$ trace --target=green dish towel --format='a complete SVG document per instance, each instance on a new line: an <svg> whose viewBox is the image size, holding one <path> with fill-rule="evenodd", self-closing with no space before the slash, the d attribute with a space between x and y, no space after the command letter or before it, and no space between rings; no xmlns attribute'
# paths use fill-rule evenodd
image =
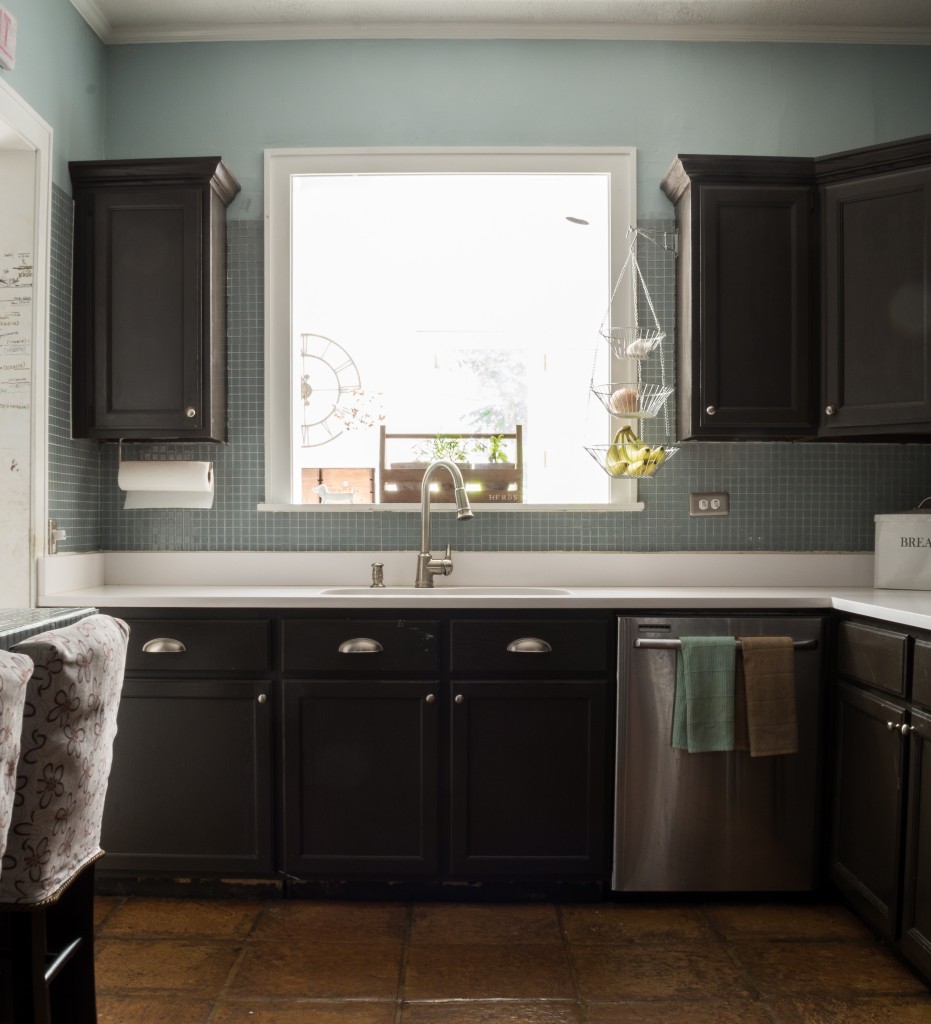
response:
<svg viewBox="0 0 931 1024"><path fill-rule="evenodd" d="M734 749L734 706L736 651L736 639L732 637L682 637L677 664L672 735L672 747L693 753Z"/></svg>

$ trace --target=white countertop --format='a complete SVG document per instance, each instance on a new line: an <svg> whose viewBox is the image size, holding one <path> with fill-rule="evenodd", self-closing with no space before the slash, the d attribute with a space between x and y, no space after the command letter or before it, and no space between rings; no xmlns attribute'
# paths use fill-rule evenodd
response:
<svg viewBox="0 0 931 1024"><path fill-rule="evenodd" d="M625 610L766 609L834 609L931 630L931 592L872 589L872 554L738 553L454 553L454 575L437 579L433 590L415 590L411 585L417 554L409 552L196 552L113 552L43 558L39 563L39 605L111 608L402 609L420 608L525 609L593 608ZM368 589L372 561L384 562L386 591Z"/></svg>

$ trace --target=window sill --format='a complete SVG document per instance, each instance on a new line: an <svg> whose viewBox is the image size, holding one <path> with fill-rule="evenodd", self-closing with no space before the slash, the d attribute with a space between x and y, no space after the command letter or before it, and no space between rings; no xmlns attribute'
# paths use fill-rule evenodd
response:
<svg viewBox="0 0 931 1024"><path fill-rule="evenodd" d="M478 513L485 512L505 512L509 513L566 511L571 512L638 512L644 510L646 504L642 501L626 503L578 504L480 503L473 504L473 510ZM353 512L420 512L420 503L401 503L383 504L361 503L295 504L258 503L256 511L274 513ZM435 511L455 511L455 506L450 502L433 502L430 508Z"/></svg>

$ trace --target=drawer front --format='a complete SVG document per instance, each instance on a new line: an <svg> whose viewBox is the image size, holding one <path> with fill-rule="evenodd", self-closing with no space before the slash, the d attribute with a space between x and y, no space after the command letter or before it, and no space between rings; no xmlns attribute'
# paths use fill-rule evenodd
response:
<svg viewBox="0 0 931 1024"><path fill-rule="evenodd" d="M270 621L264 620L165 619L126 619L131 630L127 655L127 671L179 672L200 671L267 671L270 666Z"/></svg>
<svg viewBox="0 0 931 1024"><path fill-rule="evenodd" d="M859 623L843 622L839 625L837 668L846 677L900 696L905 695L905 673L907 637L902 634Z"/></svg>
<svg viewBox="0 0 931 1024"><path fill-rule="evenodd" d="M931 708L931 642L920 640L915 643L912 694L912 700L927 708Z"/></svg>
<svg viewBox="0 0 931 1024"><path fill-rule="evenodd" d="M607 621L582 619L578 620L490 619L486 620L454 620L451 625L451 668L456 673L489 673L505 675L599 673L606 672L609 664L609 627Z"/></svg>
<svg viewBox="0 0 931 1024"><path fill-rule="evenodd" d="M391 672L437 672L439 623L432 620L366 620L358 619L336 620L311 620L285 619L282 623L282 667L285 672L342 673L365 676Z"/></svg>

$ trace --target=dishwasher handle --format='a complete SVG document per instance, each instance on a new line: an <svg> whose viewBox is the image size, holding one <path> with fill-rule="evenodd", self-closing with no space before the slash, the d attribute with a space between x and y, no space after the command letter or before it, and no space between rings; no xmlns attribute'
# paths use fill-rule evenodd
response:
<svg viewBox="0 0 931 1024"><path fill-rule="evenodd" d="M679 639L667 638L636 638L633 642L634 648L664 650L681 650L681 643ZM818 646L818 639L793 640L793 649L798 650L816 650ZM741 646L739 639L735 644L739 650Z"/></svg>

